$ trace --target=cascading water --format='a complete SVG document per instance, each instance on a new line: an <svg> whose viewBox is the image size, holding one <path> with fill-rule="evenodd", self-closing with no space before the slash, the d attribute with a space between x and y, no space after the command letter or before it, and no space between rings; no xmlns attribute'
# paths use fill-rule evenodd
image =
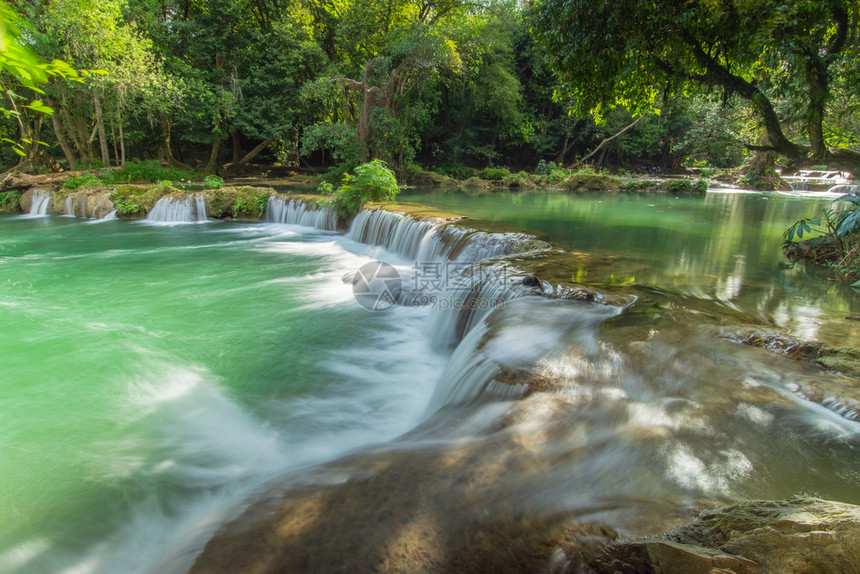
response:
<svg viewBox="0 0 860 574"><path fill-rule="evenodd" d="M322 230L335 231L337 222L337 214L335 210L327 207L315 206L309 206L306 202L296 199L286 199L270 195L265 214L265 221L271 223L293 224Z"/></svg>
<svg viewBox="0 0 860 574"><path fill-rule="evenodd" d="M860 193L860 185L853 185L841 184L839 185L835 185L831 187L826 191L829 193L854 194Z"/></svg>
<svg viewBox="0 0 860 574"><path fill-rule="evenodd" d="M534 237L520 233L486 233L447 224L445 221L417 220L399 213L377 209L372 211L364 210L356 216L347 235L358 242L380 246L393 253L422 261L434 261L448 259L463 262L472 262L505 255L520 251Z"/></svg>
<svg viewBox="0 0 860 574"><path fill-rule="evenodd" d="M47 215L50 203L53 198L53 193L41 189L37 189L32 191L31 207L29 213L31 215Z"/></svg>
<svg viewBox="0 0 860 574"><path fill-rule="evenodd" d="M102 236L83 235L97 227L63 220L63 235L73 239L34 259L32 247L55 235L42 220L11 218L3 223L22 228L6 234L2 262L16 279L1 285L10 357L36 356L32 340L50 344L52 352L38 360L11 360L5 371L13 398L0 435L5 479L15 494L16 506L0 507L0 568L15 572L185 572L217 526L237 515L263 483L274 491L211 541L194 572L242 570L244 560L276 563L280 571L366 570L384 560L453 572L461 556L510 558L517 540L543 532L549 519L604 523L627 534L651 534L673 526L704 506L751 497L783 498L801 491L856 502L858 430L855 406L835 397L814 405L793 391L793 385L839 383L816 368L722 339L709 314L692 308L695 297L647 291L648 300L633 309L562 299L556 289L523 286L519 271L505 271L505 257L539 246L530 235L484 232L379 211L359 213L347 238L305 229L223 224L197 234L165 226L143 226L116 236L106 250ZM375 257L402 268L410 296L381 314L359 309L342 275ZM270 201L266 220L323 227L331 216ZM75 299L62 313L38 304L43 300ZM459 571L499 570L488 562ZM46 279L60 270L68 279L62 283ZM299 511L277 506L295 500ZM50 434L58 444L38 442ZM220 568L206 568L211 555Z"/></svg>
<svg viewBox="0 0 860 574"><path fill-rule="evenodd" d="M161 197L153 208L147 215L146 221L164 223L190 223L203 221L207 220L205 205L205 200L202 195L196 194L192 196L177 197L167 196Z"/></svg>

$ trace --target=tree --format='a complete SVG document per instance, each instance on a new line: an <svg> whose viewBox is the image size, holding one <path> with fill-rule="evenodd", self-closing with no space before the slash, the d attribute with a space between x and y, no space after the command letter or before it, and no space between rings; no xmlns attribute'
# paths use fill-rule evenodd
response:
<svg viewBox="0 0 860 574"><path fill-rule="evenodd" d="M6 119L14 119L19 129L18 140L3 138L21 158L18 168L26 168L35 165L44 145L40 138L42 118L46 115L52 116L54 110L38 99L34 99L27 105L23 95L16 92L21 88L41 95L45 94L41 87L54 77L64 80L82 81L79 73L62 60L54 60L49 64L45 62L29 47L22 43L18 17L4 2L0 2L0 89L9 102L10 108L0 106L0 111Z"/></svg>
<svg viewBox="0 0 860 574"><path fill-rule="evenodd" d="M824 123L833 83L846 73L843 61L857 57L859 3L845 0L803 1L751 0L727 0L722 2L673 0L657 3L629 0L535 0L528 12L532 32L554 57L553 64L562 82L561 91L573 94L580 111L602 113L621 103L636 114L657 108L660 93L718 88L726 95L743 97L755 111L766 136L762 144L747 142L748 149L776 152L796 162L825 162L849 168L857 167L860 153L847 149L831 150L827 145ZM786 134L785 126L774 105L773 97L792 96L779 81L789 69L795 93L790 102L795 109L802 109L802 125L796 142Z"/></svg>

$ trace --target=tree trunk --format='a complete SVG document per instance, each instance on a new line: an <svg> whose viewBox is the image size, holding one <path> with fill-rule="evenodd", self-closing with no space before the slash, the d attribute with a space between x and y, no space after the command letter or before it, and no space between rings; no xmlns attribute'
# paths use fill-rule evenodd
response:
<svg viewBox="0 0 860 574"><path fill-rule="evenodd" d="M162 143L161 153L170 165L183 169L192 170L191 166L181 161L174 156L172 146L172 123L168 115L162 115L160 119L161 127L164 133L164 139Z"/></svg>
<svg viewBox="0 0 860 574"><path fill-rule="evenodd" d="M231 163L238 163L241 157L241 150L239 136L238 131L235 127L231 127L230 134L231 132L232 150L232 156Z"/></svg>
<svg viewBox="0 0 860 574"><path fill-rule="evenodd" d="M119 159L121 167L124 167L126 163L126 158L124 140L123 125L122 120L121 111L120 107L117 107L117 117L118 131L120 146L120 157Z"/></svg>
<svg viewBox="0 0 860 574"><path fill-rule="evenodd" d="M237 162L232 162L222 166L222 174L225 176L233 174L264 150L272 141L272 139L265 139Z"/></svg>
<svg viewBox="0 0 860 574"><path fill-rule="evenodd" d="M767 144L763 146L748 146L759 151L775 151L792 159L805 157L807 149L791 141L785 136L778 117L769 99L757 86L734 74L703 49L697 42L688 38L684 38L691 47L698 61L706 70L704 75L694 77L702 83L718 86L730 93L736 93L751 103L763 122L767 138Z"/></svg>
<svg viewBox="0 0 860 574"><path fill-rule="evenodd" d="M101 160L105 167L109 167L110 163L108 143L104 123L103 111L102 109L101 100L98 95L94 95L93 101L96 114L97 128L100 142Z"/></svg>
<svg viewBox="0 0 860 574"><path fill-rule="evenodd" d="M68 140L65 133L65 127L62 122L61 115L58 104L55 99L50 96L46 96L46 103L55 110L50 117L55 136L67 161L69 169L73 169L77 166L78 160L73 149Z"/></svg>
<svg viewBox="0 0 860 574"><path fill-rule="evenodd" d="M214 173L217 162L218 155L220 151L221 141L216 139L214 140L212 145L209 159L204 169L205 172L210 173Z"/></svg>

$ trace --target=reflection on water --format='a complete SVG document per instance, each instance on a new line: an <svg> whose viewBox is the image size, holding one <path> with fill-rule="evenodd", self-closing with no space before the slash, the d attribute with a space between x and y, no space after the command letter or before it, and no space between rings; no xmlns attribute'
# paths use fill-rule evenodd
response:
<svg viewBox="0 0 860 574"><path fill-rule="evenodd" d="M750 194L710 193L703 197L676 197L669 195L589 195L534 191L525 192L495 191L475 197L461 190L437 192L416 190L401 197L401 202L424 204L448 212L544 234L555 245L567 251L568 257L559 257L541 267L549 280L570 281L578 276L583 282L607 283L611 275L623 279L634 277L637 284L652 285L696 298L719 300L759 320L790 330L796 337L822 340L836 346L860 346L860 322L846 317L860 317L860 297L844 284L830 281L818 270L789 265L781 255L782 232L797 219L817 213L832 200L803 198L772 194Z"/></svg>
<svg viewBox="0 0 860 574"><path fill-rule="evenodd" d="M543 280L593 282L624 303L613 306L538 297L520 285L486 285L468 291L478 302L500 302L485 313L405 306L370 314L355 304L343 275L378 257L392 257L381 247L415 243L395 230L410 227L391 215L377 242L285 225L153 227L116 221L94 226L50 218L1 220L0 265L10 275L2 290L4 317L0 337L6 381L0 382L0 446L5 478L0 487L0 572L182 572L191 564L208 535L254 500L249 512L211 541L196 566L199 572L256 571L533 571L549 557L531 547L569 524L603 523L626 534L656 533L690 517L700 508L744 498L782 498L803 493L860 504L860 424L851 416L854 381L726 338L730 330L756 322L788 327L798 336L856 345L858 324L843 317L857 313L856 298L840 286L781 263L778 237L788 223L819 208L814 202L758 195L710 195L705 198L578 196L500 192L476 200L459 193L413 197L447 210L544 233L564 252L509 256L515 265L532 265ZM448 231L460 241L455 258L500 256L512 250L489 237ZM806 400L813 390L827 400ZM391 262L403 266L404 249Z"/></svg>

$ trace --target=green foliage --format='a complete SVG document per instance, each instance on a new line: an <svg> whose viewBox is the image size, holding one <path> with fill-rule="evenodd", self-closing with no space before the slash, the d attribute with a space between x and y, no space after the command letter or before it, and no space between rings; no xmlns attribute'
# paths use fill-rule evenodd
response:
<svg viewBox="0 0 860 574"><path fill-rule="evenodd" d="M841 252L847 252L852 238L860 234L860 194L855 193L842 196L833 202L845 202L849 204L848 208L837 211L831 208L825 209L815 218L804 218L797 221L784 232L783 236L787 245L793 242L795 238L802 240L805 235L818 235L809 239L809 247L814 248L824 245L835 245Z"/></svg>
<svg viewBox="0 0 860 574"><path fill-rule="evenodd" d="M424 171L420 166L414 163L410 162L402 166L400 173L402 180L408 183L414 182L417 177Z"/></svg>
<svg viewBox="0 0 860 574"><path fill-rule="evenodd" d="M263 217L268 205L269 194L261 193L254 194L253 207L258 217Z"/></svg>
<svg viewBox="0 0 860 574"><path fill-rule="evenodd" d="M153 182L162 181L199 181L202 177L194 171L172 167L165 167L155 160L149 161L139 161L129 162L123 167L109 171L103 177L106 183Z"/></svg>
<svg viewBox="0 0 860 574"><path fill-rule="evenodd" d="M82 187L91 186L101 186L106 182L94 174L88 172L80 176L67 178L63 184L64 189L71 191L77 190Z"/></svg>
<svg viewBox="0 0 860 574"><path fill-rule="evenodd" d="M210 174L203 177L203 182L206 187L210 189L218 189L223 188L225 184L224 180L220 177L215 175Z"/></svg>
<svg viewBox="0 0 860 574"><path fill-rule="evenodd" d="M667 185L667 192L680 194L689 193L697 193L701 194L706 192L708 187L708 181L704 179L701 179L694 181L682 179L683 180L671 180Z"/></svg>
<svg viewBox="0 0 860 574"><path fill-rule="evenodd" d="M20 198L23 192L19 190L4 192L0 193L0 209L12 209L16 208L19 204Z"/></svg>
<svg viewBox="0 0 860 574"><path fill-rule="evenodd" d="M271 194L257 191L253 188L247 187L242 187L235 190L235 198L231 210L233 216L238 218L253 217L258 218L263 216L267 207L269 198Z"/></svg>
<svg viewBox="0 0 860 574"><path fill-rule="evenodd" d="M433 172L459 180L465 180L473 176L473 170L464 164L455 162L446 162L433 167Z"/></svg>
<svg viewBox="0 0 860 574"><path fill-rule="evenodd" d="M511 176L511 172L506 168L495 168L489 167L482 170L479 175L480 178L490 180L502 180L507 178Z"/></svg>
<svg viewBox="0 0 860 574"><path fill-rule="evenodd" d="M342 183L333 193L331 204L335 208L342 219L347 219L355 215L364 203L371 201L393 201L400 192L394 172L387 168L383 161L376 159L355 168L354 175L348 175L344 176Z"/></svg>
<svg viewBox="0 0 860 574"><path fill-rule="evenodd" d="M538 163L534 171L535 175L543 176L548 175L560 167L554 162L546 162L543 158Z"/></svg>
<svg viewBox="0 0 860 574"><path fill-rule="evenodd" d="M347 174L353 170L359 164L348 162L341 162L330 167L322 177L323 180L331 184L337 184L341 182Z"/></svg>
<svg viewBox="0 0 860 574"><path fill-rule="evenodd" d="M119 190L115 190L109 195L109 199L112 201L117 212L123 215L137 215L143 211L141 204L133 198L123 194Z"/></svg>
<svg viewBox="0 0 860 574"><path fill-rule="evenodd" d="M836 230L837 236L843 238L860 233L860 193L854 193L845 195L835 200L838 202L845 202L849 203L848 209L839 212L836 218L837 223Z"/></svg>

